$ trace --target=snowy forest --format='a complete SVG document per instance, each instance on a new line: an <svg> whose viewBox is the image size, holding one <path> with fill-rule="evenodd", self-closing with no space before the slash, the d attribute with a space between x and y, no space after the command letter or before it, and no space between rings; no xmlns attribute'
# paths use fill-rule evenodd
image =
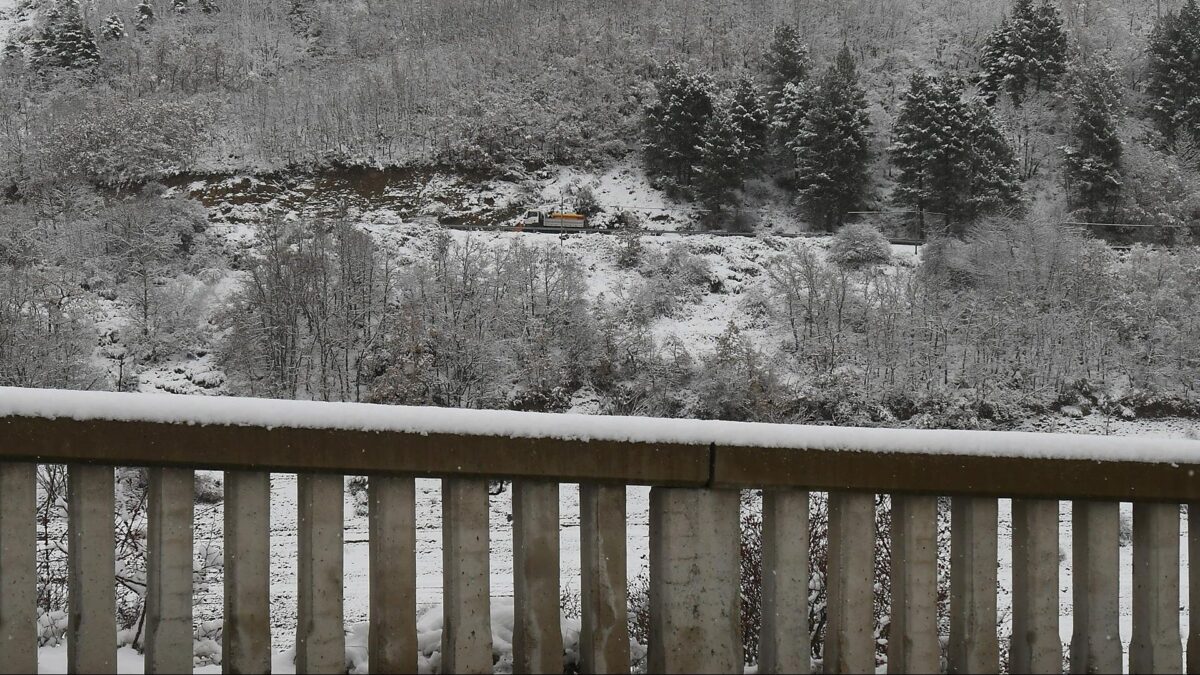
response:
<svg viewBox="0 0 1200 675"><path fill-rule="evenodd" d="M0 0L0 386L347 401L405 405L883 427L1026 429L1090 419L1093 434L1116 422L1200 417L1200 4L1194 0L376 0ZM43 646L63 636L65 599L64 467L39 469L39 603ZM139 644L145 585L145 473L118 472L120 618L125 644ZM742 547L747 660L755 651L762 518L746 507ZM587 232L521 232L520 213L556 209L586 215ZM217 584L220 533L197 526L197 584ZM216 528L222 495L216 472L200 472L196 520ZM197 664L219 662L214 609L197 609ZM815 493L811 536L814 571L824 564L826 501ZM645 642L646 579L631 578L633 636ZM819 657L824 587L813 571L813 658ZM886 642L886 587L877 587L876 637ZM351 502L365 509L365 479L351 478ZM943 502L939 548L949 549ZM891 511L879 497L880 534ZM882 533L878 566L890 564Z"/></svg>

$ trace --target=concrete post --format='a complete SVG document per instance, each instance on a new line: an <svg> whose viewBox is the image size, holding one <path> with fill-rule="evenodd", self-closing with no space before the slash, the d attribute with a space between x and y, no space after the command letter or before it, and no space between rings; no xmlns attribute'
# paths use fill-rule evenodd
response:
<svg viewBox="0 0 1200 675"><path fill-rule="evenodd" d="M0 462L0 652L4 653L0 661L0 673L29 673L37 671L37 651L36 610L37 592L35 558L37 544L36 521L36 464Z"/></svg>
<svg viewBox="0 0 1200 675"><path fill-rule="evenodd" d="M415 482L412 477L372 476L369 480L369 607L368 662L372 672L389 673L415 672L418 664L416 634Z"/></svg>
<svg viewBox="0 0 1200 675"><path fill-rule="evenodd" d="M995 673L999 668L996 597L997 591L997 534L998 502L993 498L954 497L952 501L951 566L951 609L949 647L949 673Z"/></svg>
<svg viewBox="0 0 1200 675"><path fill-rule="evenodd" d="M1074 501L1072 509L1073 630L1070 663L1072 673L1108 673L1119 672L1123 669L1122 650L1119 628L1119 502Z"/></svg>
<svg viewBox="0 0 1200 675"><path fill-rule="evenodd" d="M488 483L486 479L453 478L442 481L443 537L444 630L442 636L442 672L491 674L493 665L490 614Z"/></svg>
<svg viewBox="0 0 1200 675"><path fill-rule="evenodd" d="M940 655L936 621L937 577L937 497L927 496L893 495L891 521L891 622L887 652L889 673L938 672Z"/></svg>
<svg viewBox="0 0 1200 675"><path fill-rule="evenodd" d="M564 664L560 609L559 566L559 483L553 482L519 480L512 483L513 513L514 593L513 671L521 673L562 673Z"/></svg>
<svg viewBox="0 0 1200 675"><path fill-rule="evenodd" d="M825 637L824 673L866 673L875 671L875 642L873 636L875 513L875 500L872 494L844 492L830 492L829 509L827 578L828 620Z"/></svg>
<svg viewBox="0 0 1200 675"><path fill-rule="evenodd" d="M605 673L627 673L630 667L626 555L626 489L624 485L614 486L580 483L581 597L580 670L584 674Z"/></svg>
<svg viewBox="0 0 1200 675"><path fill-rule="evenodd" d="M1013 672L1032 673L1062 673L1062 646L1059 634L1059 608L1058 585L1059 554L1058 535L1058 501L1052 500L1014 499L1012 503L1013 529L1013 621L1010 648L1010 667Z"/></svg>
<svg viewBox="0 0 1200 675"><path fill-rule="evenodd" d="M152 468L148 470L148 522L146 616L144 645L145 673L191 673L193 661L193 632L192 628L193 518L194 473L190 469Z"/></svg>
<svg viewBox="0 0 1200 675"><path fill-rule="evenodd" d="M344 497L342 475L302 473L297 476L298 482L297 621L296 668L299 673L345 673L345 637L343 617Z"/></svg>
<svg viewBox="0 0 1200 675"><path fill-rule="evenodd" d="M809 567L809 495L806 490L764 490L762 510L762 619L759 646L759 672L764 674L785 673L810 673L811 659L808 620Z"/></svg>
<svg viewBox="0 0 1200 675"><path fill-rule="evenodd" d="M271 646L269 592L270 582L270 474L265 472L227 471L224 475L224 621L222 633L222 671L231 675L246 675L271 672Z"/></svg>
<svg viewBox="0 0 1200 675"><path fill-rule="evenodd" d="M1131 673L1178 673L1182 671L1182 647L1179 627L1180 523L1179 507L1175 504L1134 503L1133 598L1132 637L1130 646L1129 669Z"/></svg>
<svg viewBox="0 0 1200 675"><path fill-rule="evenodd" d="M68 568L69 616L67 638L67 669L69 673L116 673L116 632L114 578L115 562L114 539L114 475L112 466L70 465L68 480Z"/></svg>
<svg viewBox="0 0 1200 675"><path fill-rule="evenodd" d="M648 671L659 673L740 673L744 665L740 623L740 496L737 490L665 488L656 487L651 490L650 509L650 635Z"/></svg>
<svg viewBox="0 0 1200 675"><path fill-rule="evenodd" d="M1189 633L1187 645L1186 664L1188 673L1200 673L1200 503L1188 504L1188 543L1189 605Z"/></svg>

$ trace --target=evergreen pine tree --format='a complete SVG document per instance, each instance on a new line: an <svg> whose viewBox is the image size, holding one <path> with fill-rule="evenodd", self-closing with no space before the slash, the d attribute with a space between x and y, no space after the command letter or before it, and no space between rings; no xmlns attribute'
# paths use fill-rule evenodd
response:
<svg viewBox="0 0 1200 675"><path fill-rule="evenodd" d="M983 71L980 80L980 90L989 101L994 101L996 94L1007 93L1018 106L1029 88L1046 91L1052 89L1058 78L1065 70L1068 44L1061 17L1057 9L1046 0L1035 7L1032 0L1015 0L1010 16L1002 20L985 41L980 60Z"/></svg>
<svg viewBox="0 0 1200 675"><path fill-rule="evenodd" d="M779 163L791 167L794 175L797 155L788 147L789 143L799 135L809 108L812 104L813 86L812 82L791 83L783 88L783 95L771 112L771 124L770 135L774 141L772 146L775 156Z"/></svg>
<svg viewBox="0 0 1200 675"><path fill-rule="evenodd" d="M99 64L99 53L93 33L84 23L76 0L59 0L47 14L46 22L33 45L31 56L32 65L37 69L60 68L76 70L88 70Z"/></svg>
<svg viewBox="0 0 1200 675"><path fill-rule="evenodd" d="M771 110L782 101L786 85L803 83L807 79L810 68L809 51L794 26L782 23L775 28L771 42L763 56L763 70L767 86L767 100Z"/></svg>
<svg viewBox="0 0 1200 675"><path fill-rule="evenodd" d="M845 213L861 203L869 182L868 175L870 121L864 92L859 82L854 59L845 45L827 72L822 75L814 88L812 98L799 132L789 145L796 156L797 178L800 199L814 221L830 232L843 222Z"/></svg>
<svg viewBox="0 0 1200 675"><path fill-rule="evenodd" d="M101 29L101 38L106 41L116 41L126 37L126 32L124 24L118 15L113 14L106 19Z"/></svg>
<svg viewBox="0 0 1200 675"><path fill-rule="evenodd" d="M893 130L894 141L889 150L893 165L900 171L893 197L897 202L910 205L920 211L933 210L936 199L935 191L939 186L948 187L947 181L954 179L953 171L944 148L952 135L945 119L948 110L941 103L940 83L931 76L918 72L911 76L908 90L903 96L901 106Z"/></svg>
<svg viewBox="0 0 1200 675"><path fill-rule="evenodd" d="M1149 114L1155 126L1170 146L1181 140L1192 140L1200 142L1200 7L1195 0L1186 0L1177 12L1171 12L1162 17L1156 25L1149 40L1149 82L1147 87L1150 103Z"/></svg>
<svg viewBox="0 0 1200 675"><path fill-rule="evenodd" d="M1012 20L1005 16L986 39L981 53L980 62L983 71L979 83L980 92L990 101L994 101L996 94L1008 90L1008 82L1012 68L1009 63L1012 50L1011 44L1015 42L1016 38Z"/></svg>
<svg viewBox="0 0 1200 675"><path fill-rule="evenodd" d="M993 110L981 98L963 102L965 127L963 134L963 144L966 149L966 163L967 189L962 198L959 214L962 219L970 221L982 215L995 212L1017 203L1021 194L1021 181L1018 163L1012 147L1003 133L1000 123Z"/></svg>
<svg viewBox="0 0 1200 675"><path fill-rule="evenodd" d="M135 29L140 32L148 31L155 21L155 16L153 7L150 0L142 0L137 7L137 18L135 22Z"/></svg>
<svg viewBox="0 0 1200 675"><path fill-rule="evenodd" d="M681 186L689 184L693 173L692 169L699 161L699 149L702 145L705 129L713 110L712 84L708 76L689 73L677 63L668 63L656 84L657 98L646 110L644 151L646 166L650 172L671 177Z"/></svg>
<svg viewBox="0 0 1200 675"><path fill-rule="evenodd" d="M1067 172L1070 186L1069 197L1073 204L1086 210L1090 217L1111 217L1121 198L1121 170L1122 144L1117 132L1121 111L1120 90L1116 80L1115 68L1101 60L1085 64L1079 64L1075 70L1071 95L1073 110L1070 145L1065 148Z"/></svg>
<svg viewBox="0 0 1200 675"><path fill-rule="evenodd" d="M60 4L56 2L47 9L42 28L35 36L30 39L30 63L34 69L40 70L55 66L54 57L57 27L61 20Z"/></svg>
<svg viewBox="0 0 1200 675"><path fill-rule="evenodd" d="M911 78L909 90L904 96L893 132L895 140L889 150L893 162L899 172L893 198L896 202L927 212L941 213L946 226L971 220L980 215L1016 201L1020 193L1020 185L1015 158L992 113L983 101L963 101L962 83L918 73Z"/></svg>
<svg viewBox="0 0 1200 675"><path fill-rule="evenodd" d="M743 78L735 83L731 97L730 114L740 133L741 138L751 157L763 154L769 128L768 112L763 97L759 94L753 81L747 78Z"/></svg>
<svg viewBox="0 0 1200 675"><path fill-rule="evenodd" d="M1028 79L1035 89L1041 91L1050 90L1059 77L1065 73L1068 53L1068 42L1061 15L1057 9L1047 0L1043 0L1034 10L1028 22L1029 33L1026 37L1027 58L1026 69Z"/></svg>
<svg viewBox="0 0 1200 675"><path fill-rule="evenodd" d="M695 183L697 195L705 206L714 211L736 204L750 158L749 149L744 142L740 127L729 110L723 107L717 109L708 119L699 149L699 161L695 168L696 175Z"/></svg>
<svg viewBox="0 0 1200 675"><path fill-rule="evenodd" d="M65 0L57 41L58 61L62 67L80 70L95 67L99 62L99 53L94 34L84 23L76 0Z"/></svg>

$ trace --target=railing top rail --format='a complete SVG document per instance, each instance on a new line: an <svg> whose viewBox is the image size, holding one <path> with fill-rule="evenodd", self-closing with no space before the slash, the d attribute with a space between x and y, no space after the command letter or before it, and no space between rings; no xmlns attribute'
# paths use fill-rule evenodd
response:
<svg viewBox="0 0 1200 675"><path fill-rule="evenodd" d="M184 465L202 468L494 476L683 485L784 486L833 489L1171 500L1200 499L1200 441L1039 433L860 428L450 409L323 402L0 388L0 459L140 465Z"/></svg>

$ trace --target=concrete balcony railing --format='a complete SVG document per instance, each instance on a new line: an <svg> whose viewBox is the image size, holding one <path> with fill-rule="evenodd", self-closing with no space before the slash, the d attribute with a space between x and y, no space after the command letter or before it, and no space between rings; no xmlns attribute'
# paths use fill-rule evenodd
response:
<svg viewBox="0 0 1200 675"><path fill-rule="evenodd" d="M146 672L186 672L192 668L192 471L226 470L223 670L244 673L269 671L269 471L299 474L297 671L338 672L344 668L343 597L343 474L369 475L369 655L371 672L413 671L417 666L414 477L443 478L443 672L490 672L488 478L513 480L515 671L561 672L558 483L580 483L582 568L581 665L584 672L628 672L625 485L650 485L650 670L656 672L742 671L739 616L739 488L763 488L763 620L759 672L806 672L810 666L808 619L808 490L830 492L828 599L824 668L831 673L874 671L873 596L874 494L893 496L889 672L927 672L939 669L939 637L936 625L936 497L953 496L949 668L953 672L995 672L999 667L997 623L998 497L1013 498L1013 625L1010 666L1015 673L1060 671L1058 500L1073 500L1073 672L1119 672L1124 664L1118 624L1119 501L1134 502L1133 624L1128 663L1135 672L1180 672L1184 662L1180 629L1180 504L1200 500L1200 442L991 432L886 430L451 410L320 403L0 389L0 671L36 672L35 463L68 464L69 670L110 673L115 668L113 466L150 466L145 649ZM1200 669L1200 621L1191 623L1187 667ZM1200 556L1200 525L1191 509L1190 550ZM1200 595L1197 567L1190 567L1192 607Z"/></svg>

